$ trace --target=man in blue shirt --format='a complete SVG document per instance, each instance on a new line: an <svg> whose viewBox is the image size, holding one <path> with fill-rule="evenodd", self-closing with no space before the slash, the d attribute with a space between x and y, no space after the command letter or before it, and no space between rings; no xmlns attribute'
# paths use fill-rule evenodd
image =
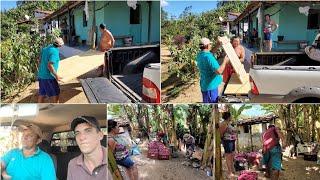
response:
<svg viewBox="0 0 320 180"><path fill-rule="evenodd" d="M56 178L55 170L54 166L53 161L49 155L43 151L39 149L38 145L41 141L42 133L39 127L33 124L29 124L25 126L21 126L22 130L22 137L21 139L22 149L15 149L11 150L4 155L0 160L1 168L1 174L4 179L19 180L55 180Z"/></svg>
<svg viewBox="0 0 320 180"><path fill-rule="evenodd" d="M203 103L217 103L218 101L218 88L222 81L222 77L221 75L230 59L226 58L225 58L223 62L220 66L217 60L210 51L212 47L212 42L207 38L202 38L200 44L201 53L200 51L198 54L196 60L198 68L200 72L200 83L203 100Z"/></svg>
<svg viewBox="0 0 320 180"><path fill-rule="evenodd" d="M44 102L44 98L47 96L53 100L50 100L54 103L58 103L59 101L60 90L59 86L58 81L61 81L62 77L58 76L57 71L59 67L59 63L60 59L59 54L59 50L58 48L62 46L64 43L62 39L63 38L56 38L54 43L42 49L41 53L41 57L38 74L39 88L39 90L38 103L42 103Z"/></svg>

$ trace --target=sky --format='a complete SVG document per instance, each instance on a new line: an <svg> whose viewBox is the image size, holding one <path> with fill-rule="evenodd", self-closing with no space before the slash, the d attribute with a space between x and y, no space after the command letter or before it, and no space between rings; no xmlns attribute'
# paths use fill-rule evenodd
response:
<svg viewBox="0 0 320 180"><path fill-rule="evenodd" d="M174 0L161 0L161 5L164 10L169 13L169 19L171 16L175 16L177 19L179 16L187 6L192 6L191 12L199 14L206 11L212 10L216 8L217 1L211 0L203 1L205 0L183 0L185 1L179 0L180 1Z"/></svg>
<svg viewBox="0 0 320 180"><path fill-rule="evenodd" d="M14 0L8 1L3 1L1 0L1 12L5 10L9 10L9 9L17 7L16 6L16 2L18 1L12 1Z"/></svg>
<svg viewBox="0 0 320 180"><path fill-rule="evenodd" d="M245 110L241 113L247 116L254 117L264 115L267 113L265 110L262 110L262 106L261 106L257 104L253 104L251 109L249 109ZM232 106L236 108L236 109L240 108L243 104L233 104Z"/></svg>

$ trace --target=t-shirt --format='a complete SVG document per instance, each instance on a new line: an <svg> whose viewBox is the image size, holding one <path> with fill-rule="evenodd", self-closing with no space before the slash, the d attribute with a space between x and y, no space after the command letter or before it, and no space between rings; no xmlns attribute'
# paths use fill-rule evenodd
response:
<svg viewBox="0 0 320 180"><path fill-rule="evenodd" d="M2 161L5 165L6 169L8 175L12 177L12 180L35 180L33 179L42 180L56 180L56 177L55 170L52 158L46 153L38 148L37 148L36 152L32 156L26 157L23 154L22 149L14 149L8 152L2 157L1 158L1 163Z"/></svg>
<svg viewBox="0 0 320 180"><path fill-rule="evenodd" d="M41 54L41 60L39 68L38 77L40 79L55 79L55 78L49 70L48 67L48 63L51 62L52 62L54 69L57 72L59 65L60 58L59 55L59 49L53 45L52 44L42 49Z"/></svg>
<svg viewBox="0 0 320 180"><path fill-rule="evenodd" d="M200 81L201 91L205 91L217 89L222 81L222 77L221 75L216 73L215 71L220 68L220 65L219 65L217 60L210 51L201 51L197 56L196 60L198 68L200 72Z"/></svg>

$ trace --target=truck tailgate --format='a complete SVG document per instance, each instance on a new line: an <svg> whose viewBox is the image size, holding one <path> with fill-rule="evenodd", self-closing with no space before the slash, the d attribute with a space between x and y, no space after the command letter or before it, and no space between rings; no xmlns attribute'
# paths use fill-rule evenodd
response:
<svg viewBox="0 0 320 180"><path fill-rule="evenodd" d="M99 78L95 78L81 79L80 81L84 90L85 93L90 103L129 103L131 102L129 98L114 85L106 78L100 77Z"/></svg>
<svg viewBox="0 0 320 180"><path fill-rule="evenodd" d="M286 95L294 89L304 86L310 87L315 86L320 86L320 66L312 66L314 67L306 66L255 66L251 68L249 73L251 77L256 85L258 89L260 94L281 95Z"/></svg>

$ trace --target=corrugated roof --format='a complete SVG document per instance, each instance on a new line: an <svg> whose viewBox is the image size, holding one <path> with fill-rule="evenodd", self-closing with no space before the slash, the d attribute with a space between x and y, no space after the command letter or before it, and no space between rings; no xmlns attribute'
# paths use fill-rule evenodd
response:
<svg viewBox="0 0 320 180"><path fill-rule="evenodd" d="M44 20L48 20L54 18L59 15L63 14L68 11L68 10L73 8L78 5L82 3L85 3L85 1L81 1L79 0L77 1L69 1L65 4L59 9L56 11L55 11L51 14L44 18Z"/></svg>
<svg viewBox="0 0 320 180"><path fill-rule="evenodd" d="M241 119L237 121L237 125L251 125L256 124L267 123L278 118L278 116L273 114L269 114L271 115L267 115L258 117L254 117L245 119Z"/></svg>
<svg viewBox="0 0 320 180"><path fill-rule="evenodd" d="M51 14L55 11L48 11L37 9L34 11L37 12L47 14Z"/></svg>

